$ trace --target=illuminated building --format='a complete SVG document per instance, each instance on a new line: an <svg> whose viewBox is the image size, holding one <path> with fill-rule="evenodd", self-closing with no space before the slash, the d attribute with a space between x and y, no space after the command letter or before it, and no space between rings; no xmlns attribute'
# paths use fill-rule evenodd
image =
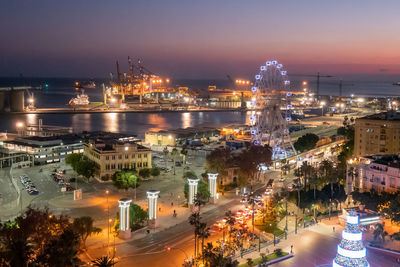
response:
<svg viewBox="0 0 400 267"><path fill-rule="evenodd" d="M97 138L95 139L91 139L86 143L84 145L84 154L87 158L95 163L96 167L95 175L99 178L109 178L117 171L124 169L134 169L139 170L143 168L152 168L152 150L137 143L137 140L105 138L101 139Z"/></svg>
<svg viewBox="0 0 400 267"><path fill-rule="evenodd" d="M391 193L396 193L400 188L400 159L398 155L378 155L374 156L371 156L349 160L347 165L346 180L346 186L348 194L355 190L363 192L374 190L378 193L386 192Z"/></svg>
<svg viewBox="0 0 400 267"><path fill-rule="evenodd" d="M378 114L375 114L360 118L357 118L354 125L355 129L354 153L355 157L382 154L395 154L400 153L400 113L389 111Z"/></svg>

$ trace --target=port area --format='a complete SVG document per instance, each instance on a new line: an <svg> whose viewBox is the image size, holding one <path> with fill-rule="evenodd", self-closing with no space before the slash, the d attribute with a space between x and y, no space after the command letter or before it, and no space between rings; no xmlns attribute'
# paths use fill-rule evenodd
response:
<svg viewBox="0 0 400 267"><path fill-rule="evenodd" d="M189 107L185 108L179 107L166 107L158 106L156 107L147 107L125 108L75 108L71 107L61 108L38 108L30 110L19 111L15 111L7 112L7 114L70 114L74 113L78 114L95 113L143 113L166 112L196 112L213 111L218 112L241 111L245 111L248 109L238 108L219 108L197 107Z"/></svg>

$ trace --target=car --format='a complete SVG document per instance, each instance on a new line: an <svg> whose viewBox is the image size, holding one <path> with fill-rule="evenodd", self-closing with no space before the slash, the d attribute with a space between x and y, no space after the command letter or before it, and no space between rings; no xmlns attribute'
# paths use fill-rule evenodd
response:
<svg viewBox="0 0 400 267"><path fill-rule="evenodd" d="M35 190L29 190L27 191L29 195L38 195L39 193L39 191Z"/></svg>
<svg viewBox="0 0 400 267"><path fill-rule="evenodd" d="M279 182L284 182L285 180L285 178L281 177L279 180Z"/></svg>

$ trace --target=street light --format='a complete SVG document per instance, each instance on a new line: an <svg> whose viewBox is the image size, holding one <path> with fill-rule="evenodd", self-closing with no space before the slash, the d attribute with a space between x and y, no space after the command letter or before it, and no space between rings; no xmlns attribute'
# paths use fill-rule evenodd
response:
<svg viewBox="0 0 400 267"><path fill-rule="evenodd" d="M109 206L108 196L109 194L109 190L106 190L105 193L106 193L107 203L107 213L108 217L107 221L108 225L107 238L108 242L107 243L107 255L109 255L109 242L110 226L110 221Z"/></svg>
<svg viewBox="0 0 400 267"><path fill-rule="evenodd" d="M320 106L321 104L321 108L322 116L324 116L324 113L323 115L324 111L324 107L326 104L326 102L325 101L321 101Z"/></svg>
<svg viewBox="0 0 400 267"><path fill-rule="evenodd" d="M18 134L18 135L22 135L22 130L24 126L24 123L22 122L17 122L16 125L17 130Z"/></svg>

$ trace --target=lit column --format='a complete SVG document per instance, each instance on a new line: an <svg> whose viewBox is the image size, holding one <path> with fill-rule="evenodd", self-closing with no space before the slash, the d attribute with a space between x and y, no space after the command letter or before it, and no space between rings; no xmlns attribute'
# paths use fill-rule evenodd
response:
<svg viewBox="0 0 400 267"><path fill-rule="evenodd" d="M148 206L148 215L149 225L150 227L154 228L156 227L157 211L158 207L157 206L157 201L160 191L154 190L149 190L148 192L147 190Z"/></svg>
<svg viewBox="0 0 400 267"><path fill-rule="evenodd" d="M210 191L210 200L212 203L216 203L217 195L217 182L218 173L208 173L209 193Z"/></svg>
<svg viewBox="0 0 400 267"><path fill-rule="evenodd" d="M119 228L120 232L119 237L123 239L127 239L131 237L131 232L129 222L129 208L132 201L131 199L123 198L118 201L119 202L120 214L120 226Z"/></svg>
<svg viewBox="0 0 400 267"><path fill-rule="evenodd" d="M197 187L199 180L200 179L188 179L189 191L188 201L188 205L191 206L194 204L194 199L197 193Z"/></svg>

